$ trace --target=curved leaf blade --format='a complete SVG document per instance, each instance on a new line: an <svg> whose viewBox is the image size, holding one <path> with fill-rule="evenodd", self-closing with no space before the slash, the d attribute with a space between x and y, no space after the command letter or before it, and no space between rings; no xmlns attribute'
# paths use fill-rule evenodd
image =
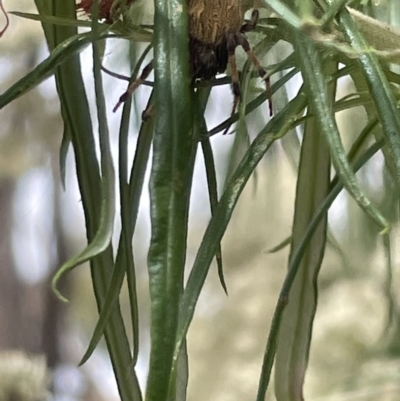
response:
<svg viewBox="0 0 400 401"><path fill-rule="evenodd" d="M101 185L101 202L99 226L94 238L80 254L66 262L57 272L52 281L52 287L56 295L63 301L68 301L57 289L57 283L64 275L75 267L93 258L103 252L110 245L112 236L115 216L115 173L112 159L106 112L106 108L102 84L100 52L96 39L98 38L99 32L97 21L93 20L92 27L93 69L95 88L97 112L99 127L100 161L102 178Z"/></svg>

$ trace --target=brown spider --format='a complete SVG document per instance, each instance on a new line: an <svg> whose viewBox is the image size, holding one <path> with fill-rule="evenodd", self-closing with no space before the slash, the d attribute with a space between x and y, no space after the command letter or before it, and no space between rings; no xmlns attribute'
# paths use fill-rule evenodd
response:
<svg viewBox="0 0 400 401"><path fill-rule="evenodd" d="M190 72L193 80L200 79L210 80L220 73L226 72L228 61L231 67L231 75L234 99L232 115L235 111L241 94L235 56L236 47L241 46L258 71L261 78L265 79L269 100L269 111L272 116L272 105L270 97L270 83L266 73L251 48L245 33L254 30L257 24L259 16L258 5L259 0L254 0L254 6L250 22L243 24L244 12L240 0L187 0L189 15L189 38ZM128 99L131 95L146 79L153 69L153 59L143 70L141 76L133 82L119 100L113 111L115 112L120 105ZM145 115L149 116L146 110Z"/></svg>

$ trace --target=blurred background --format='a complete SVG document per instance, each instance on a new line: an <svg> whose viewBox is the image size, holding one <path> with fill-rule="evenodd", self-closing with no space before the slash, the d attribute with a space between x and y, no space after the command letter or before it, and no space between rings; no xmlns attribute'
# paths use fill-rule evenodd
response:
<svg viewBox="0 0 400 401"><path fill-rule="evenodd" d="M61 290L71 301L63 305L51 292L50 281L55 271L64 261L84 248L86 239L72 151L68 156L66 171L66 191L62 188L58 160L63 127L53 77L0 111L0 401L11 401L8 395L14 392L19 400L40 401L47 397L56 401L106 401L119 400L110 363L103 342L83 368L77 365L90 339L97 317L88 266L82 265L62 280ZM203 291L189 335L190 377L188 395L189 401L212 400L230 401L254 399L271 318L287 266L288 247L276 253L268 252L290 235L293 216L299 132L293 132L274 145L245 190L222 243L225 274L229 296L222 289L214 266ZM319 280L319 304L315 322L309 367L306 378L305 395L307 400L400 400L400 350L398 297L398 226L392 232L392 271L388 271L382 240L373 226L347 195L342 193L331 208L327 248ZM0 40L0 94L48 55L40 24L10 15L10 27ZM133 244L137 264L141 332L141 349L137 370L144 389L149 349L149 306L146 261L150 233L148 195L145 190ZM379 153L358 174L361 183L375 201L392 221L397 221L398 200L383 167L383 159ZM188 267L193 260L210 215L202 155L198 153L191 209ZM233 98L228 86L213 89L206 113L209 129L229 116ZM233 135L217 135L211 139L217 165L220 191L232 166ZM365 124L366 116L362 108L337 114L345 144L349 146ZM127 42L114 40L105 49L104 65L118 73L128 75ZM149 89L141 86L135 97L130 156L133 157L141 112L145 106ZM110 111L125 88L126 83L104 75L108 106ZM267 106L263 105L248 120L249 136L254 137L268 118ZM81 56L88 96L93 105L94 95L91 73L91 55L88 49ZM36 12L32 0L3 0L4 7L9 11ZM111 140L116 144L120 114L109 113ZM273 62L274 54L279 59L286 50L284 44L278 43L266 62ZM339 87L340 97L352 91L351 82L342 79ZM299 86L298 76L287 89L289 97ZM283 94L273 104L278 109L284 100ZM122 307L128 311L128 301L121 296ZM138 44L136 49L138 57L146 45ZM0 15L0 27L6 22Z"/></svg>

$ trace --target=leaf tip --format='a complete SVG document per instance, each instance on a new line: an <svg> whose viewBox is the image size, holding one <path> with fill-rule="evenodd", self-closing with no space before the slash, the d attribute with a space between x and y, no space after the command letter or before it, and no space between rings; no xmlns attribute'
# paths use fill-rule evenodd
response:
<svg viewBox="0 0 400 401"><path fill-rule="evenodd" d="M66 297L62 295L60 291L58 290L57 286L59 279L59 274L56 274L53 279L52 282L52 289L57 298L61 301L65 303L68 303L69 301Z"/></svg>

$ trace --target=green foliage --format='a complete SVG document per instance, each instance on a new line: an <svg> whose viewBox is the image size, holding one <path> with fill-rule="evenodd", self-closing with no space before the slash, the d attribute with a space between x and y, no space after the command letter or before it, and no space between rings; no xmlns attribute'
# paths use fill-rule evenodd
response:
<svg viewBox="0 0 400 401"><path fill-rule="evenodd" d="M94 3L91 22L76 21L75 1L36 0L39 15L15 13L22 17L41 21L50 50L49 57L0 96L0 109L26 93L51 75L55 75L65 129L61 152L61 169L64 170L66 149L71 145L75 155L77 174L85 216L88 245L81 253L64 264L54 278L54 287L66 272L89 260L99 316L91 341L81 363L86 362L104 334L122 401L140 401L144 395L136 377L135 366L139 349L139 319L134 256L131 244L134 235L146 168L151 167L150 191L152 232L148 260L151 302L151 354L145 399L149 401L185 400L188 375L186 336L213 259L217 258L220 280L225 290L220 244L242 192L260 162L276 141L302 127L302 139L288 269L276 307L264 355L257 400L264 401L275 361L275 393L278 401L303 400L302 387L308 362L314 318L317 306L317 281L326 245L327 213L335 198L344 187L382 234L390 262L390 222L360 186L355 173L381 148L396 192L400 181L400 120L397 103L399 75L393 72L384 55L392 60L398 56L393 48L380 48L364 39L364 31L377 30L382 36L382 24L345 8L346 1L311 0L295 2L265 0L261 3L280 17L262 20L257 30L263 37L255 48L261 59L279 39L293 45L292 54L268 69L270 77L279 76L271 87L272 99L300 71L304 84L293 98L275 112L241 156L218 198L214 157L209 137L224 131L238 121L238 133L247 135L246 116L268 100L268 93L253 91L250 84L253 70L248 62L241 73L242 101L238 112L212 130L207 129L204 114L210 89L199 86L193 91L189 69L187 5L185 0L155 0L154 34L143 27L126 24L124 17L111 26L97 21L98 3ZM131 99L124 104L120 127L118 168L115 174L110 148L104 91L101 74L101 44L109 38L151 42L154 49L155 85L148 106L156 105L151 119L141 124L133 162L130 167L127 154ZM200 142L204 154L212 216L200 244L186 283L184 277L186 260L189 211L195 156ZM334 113L362 105L367 112L368 120L347 155ZM94 131L82 77L79 52L92 45L98 128L98 132ZM128 282L133 338L131 351L119 305L119 296L125 276ZM118 182L122 226L115 257L111 245L115 215L116 178ZM351 76L356 88L353 96L336 100L337 79ZM393 309L390 264L388 270L389 307ZM138 76L144 57L140 57L132 75L131 82ZM99 158L94 145L97 135L100 146ZM89 32L77 33L78 26L90 28ZM400 35L389 31L390 43ZM330 179L332 165L338 175Z"/></svg>

